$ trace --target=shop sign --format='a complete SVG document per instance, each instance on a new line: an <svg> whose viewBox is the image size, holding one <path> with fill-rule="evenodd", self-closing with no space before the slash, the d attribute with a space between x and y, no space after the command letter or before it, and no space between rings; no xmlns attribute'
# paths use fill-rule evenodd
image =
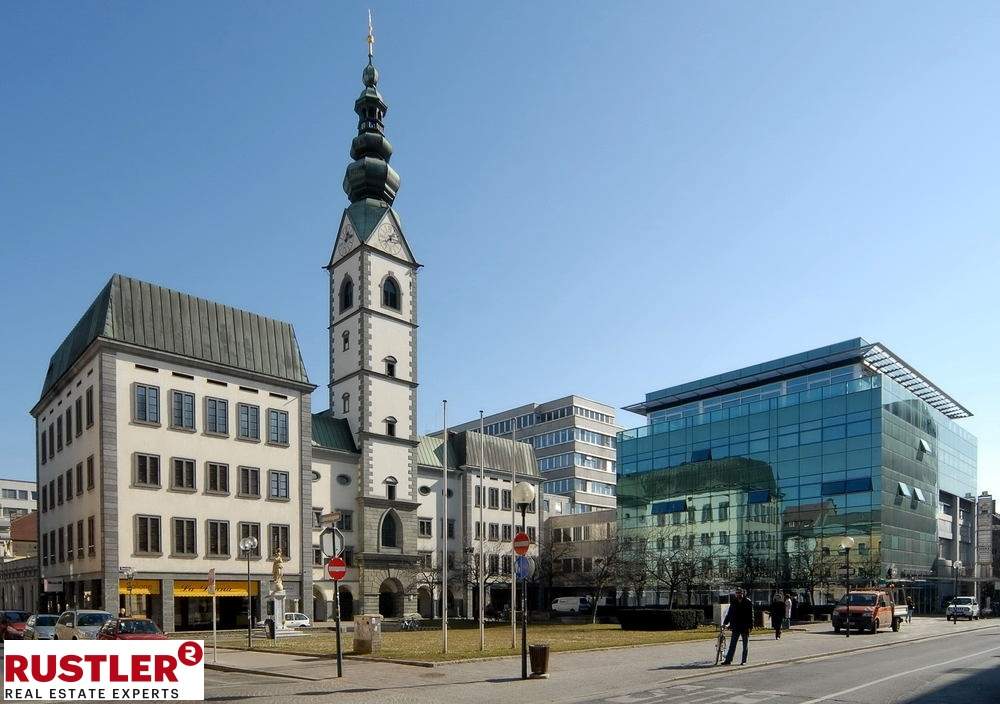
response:
<svg viewBox="0 0 1000 704"><path fill-rule="evenodd" d="M208 580L175 580L174 585L174 597L212 597ZM215 580L215 595L219 597L247 597L247 581L237 581ZM259 583L255 581L250 581L250 595L256 597L259 593Z"/></svg>

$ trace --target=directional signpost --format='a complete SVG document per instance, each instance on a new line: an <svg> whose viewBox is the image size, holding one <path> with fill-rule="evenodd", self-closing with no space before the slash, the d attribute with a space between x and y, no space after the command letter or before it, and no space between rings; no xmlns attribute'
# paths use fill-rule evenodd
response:
<svg viewBox="0 0 1000 704"><path fill-rule="evenodd" d="M339 593L339 582L346 574L347 566L345 561L338 556L334 556L329 561L326 567L329 577L334 581L335 603L336 652L337 662L337 676L342 678L343 672L343 664L341 634L340 602ZM341 535L340 547L343 548L343 539Z"/></svg>

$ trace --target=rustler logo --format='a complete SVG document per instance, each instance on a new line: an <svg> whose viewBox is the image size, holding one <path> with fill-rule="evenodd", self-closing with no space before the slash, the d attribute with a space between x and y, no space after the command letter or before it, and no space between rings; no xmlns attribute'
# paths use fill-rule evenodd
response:
<svg viewBox="0 0 1000 704"><path fill-rule="evenodd" d="M204 650L202 641L77 641L67 642L8 640L5 644L3 667L3 698L8 701L57 701L62 700L99 701L204 700Z"/></svg>

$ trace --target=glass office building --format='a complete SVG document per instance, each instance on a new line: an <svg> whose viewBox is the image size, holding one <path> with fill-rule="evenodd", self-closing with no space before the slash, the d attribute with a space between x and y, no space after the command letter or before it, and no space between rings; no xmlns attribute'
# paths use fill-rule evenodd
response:
<svg viewBox="0 0 1000 704"><path fill-rule="evenodd" d="M647 416L649 424L618 434L618 527L655 562L651 581L703 591L740 583L764 589L778 584L814 594L836 594L844 581L840 543L845 536L853 537L852 582L862 584L890 578L912 582L925 609L935 607L954 582L956 561L972 566L976 483L976 439L955 422L971 413L884 346L860 338L650 393L630 410ZM659 591L666 585L646 585Z"/></svg>

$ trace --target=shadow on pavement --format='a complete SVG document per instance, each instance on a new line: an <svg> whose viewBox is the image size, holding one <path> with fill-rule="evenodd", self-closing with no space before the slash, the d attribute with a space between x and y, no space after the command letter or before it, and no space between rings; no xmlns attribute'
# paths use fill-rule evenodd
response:
<svg viewBox="0 0 1000 704"><path fill-rule="evenodd" d="M706 662L698 662L694 663L690 663L671 665L667 665L655 668L651 668L651 671L676 670L715 669L717 666L712 663Z"/></svg>
<svg viewBox="0 0 1000 704"><path fill-rule="evenodd" d="M1000 691L1000 666L985 668L953 668L951 672L976 672L961 680L933 688L899 701L899 704L951 704L958 701L964 704L994 704L997 700L997 691Z"/></svg>

